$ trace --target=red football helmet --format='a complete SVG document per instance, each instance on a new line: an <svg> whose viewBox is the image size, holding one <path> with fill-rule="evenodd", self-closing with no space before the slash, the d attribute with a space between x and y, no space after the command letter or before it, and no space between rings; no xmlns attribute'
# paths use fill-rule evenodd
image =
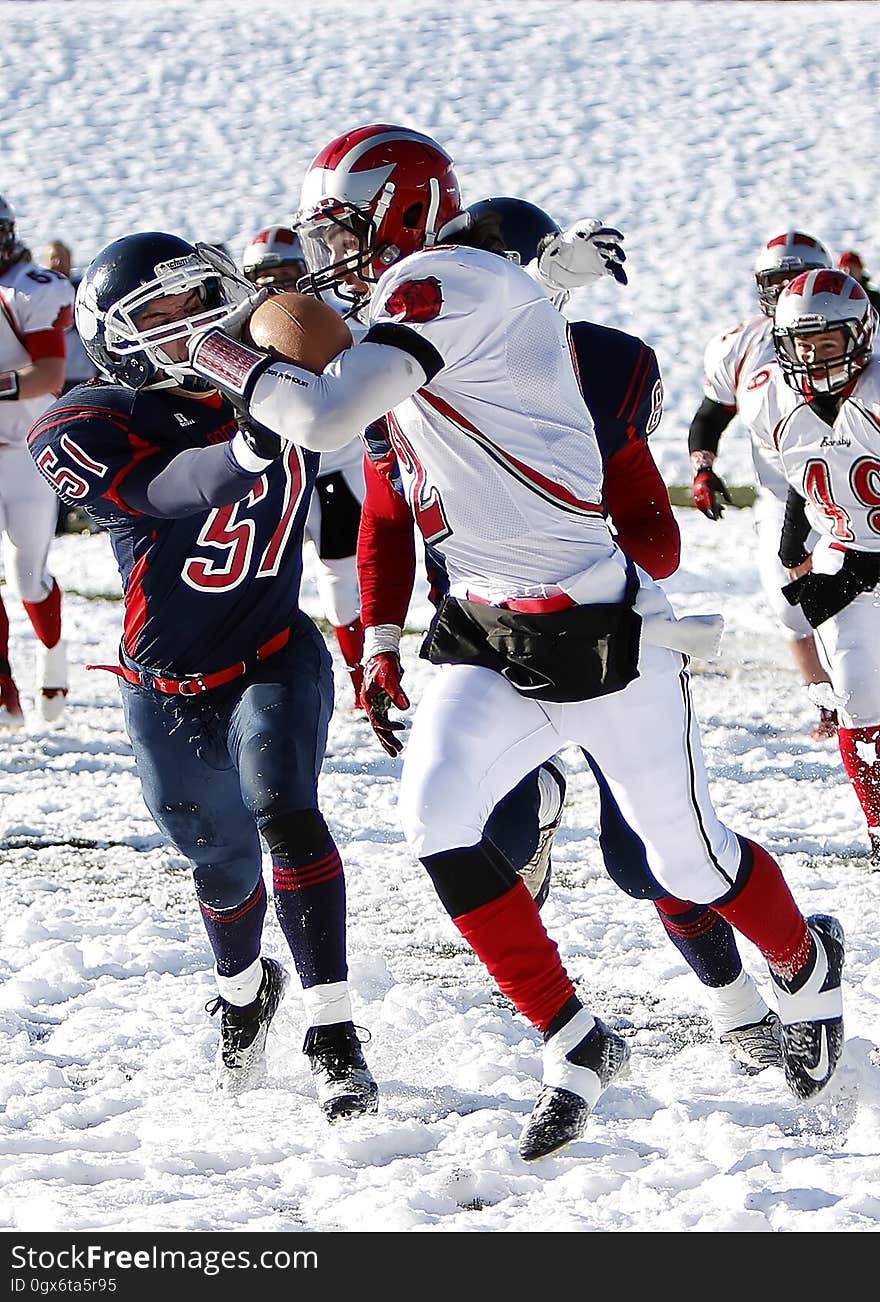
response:
<svg viewBox="0 0 880 1302"><path fill-rule="evenodd" d="M439 231L462 210L459 186L450 156L433 139L408 128L378 123L347 132L318 152L303 180L300 208L293 221L301 238L310 274L310 287L315 294L332 287L344 297L362 298L390 265L412 253L436 244Z"/></svg>
<svg viewBox="0 0 880 1302"><path fill-rule="evenodd" d="M846 387L870 361L877 317L864 290L854 278L839 271L822 269L803 273L790 282L780 294L774 317L773 338L779 364L787 382L797 391L811 393L815 396L838 392Z"/></svg>

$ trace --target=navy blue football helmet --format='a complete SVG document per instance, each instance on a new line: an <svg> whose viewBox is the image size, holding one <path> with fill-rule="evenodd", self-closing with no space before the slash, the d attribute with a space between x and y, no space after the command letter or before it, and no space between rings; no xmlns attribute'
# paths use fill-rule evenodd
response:
<svg viewBox="0 0 880 1302"><path fill-rule="evenodd" d="M163 349L163 345L187 337L224 320L253 289L229 257L208 244L191 244L176 236L159 232L144 232L123 237L107 245L92 261L80 281L75 304L76 329L89 356L103 375L117 383L136 390L178 387L197 392L211 388L184 363L175 360ZM147 330L138 329L138 316L160 297L195 292L197 308L191 315Z"/></svg>
<svg viewBox="0 0 880 1302"><path fill-rule="evenodd" d="M497 234L505 255L511 260L525 266L537 257L543 245L548 238L560 233L561 227L548 213L533 203L515 197L499 196L487 198L469 206L465 211L469 216L471 225L482 219L490 219L497 224Z"/></svg>

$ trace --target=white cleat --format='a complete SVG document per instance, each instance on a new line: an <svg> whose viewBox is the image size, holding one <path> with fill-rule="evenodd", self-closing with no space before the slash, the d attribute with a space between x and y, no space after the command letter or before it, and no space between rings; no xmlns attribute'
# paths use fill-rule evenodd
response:
<svg viewBox="0 0 880 1302"><path fill-rule="evenodd" d="M556 833L562 821L567 784L564 763L556 754L541 765L538 772L540 799L538 818L538 837L535 853L519 872L538 908L542 907L549 893L552 869L551 852Z"/></svg>
<svg viewBox="0 0 880 1302"><path fill-rule="evenodd" d="M844 958L844 933L838 919L825 915L812 915L807 921L812 940L810 955L803 970L787 981L772 972L782 1026L782 1054L786 1081L794 1096L805 1100L816 1096L831 1080L843 1050L843 1015L841 981Z"/></svg>

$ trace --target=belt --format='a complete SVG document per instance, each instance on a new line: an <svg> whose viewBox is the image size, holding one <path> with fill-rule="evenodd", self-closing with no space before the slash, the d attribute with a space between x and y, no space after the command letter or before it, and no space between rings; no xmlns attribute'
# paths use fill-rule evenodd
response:
<svg viewBox="0 0 880 1302"><path fill-rule="evenodd" d="M552 613L571 608L576 605L573 599L563 592L556 593L548 597L538 598L526 598L510 599L495 603L487 601L486 599L468 592L467 600L482 605L494 605L498 608L522 613L537 614Z"/></svg>
<svg viewBox="0 0 880 1302"><path fill-rule="evenodd" d="M106 670L115 674L131 684L154 689L164 694L189 696L214 689L245 675L252 666L243 661L209 674L180 679L151 674L147 671L133 669L123 665L86 665L89 670L97 669ZM288 643L291 631L289 626L258 648L254 658L255 663L264 661L279 651Z"/></svg>

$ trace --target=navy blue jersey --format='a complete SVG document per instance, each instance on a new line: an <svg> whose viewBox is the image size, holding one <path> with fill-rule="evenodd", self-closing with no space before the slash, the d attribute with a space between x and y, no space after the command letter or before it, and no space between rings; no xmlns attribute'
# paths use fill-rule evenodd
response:
<svg viewBox="0 0 880 1302"><path fill-rule="evenodd" d="M658 364L653 349L637 337L612 328L585 321L570 322L570 333L582 392L593 419L597 439L604 467L628 443L647 439L659 424L662 413L663 390Z"/></svg>
<svg viewBox="0 0 880 1302"><path fill-rule="evenodd" d="M95 523L109 532L126 599L123 650L138 665L157 674L178 677L210 673L253 657L256 650L297 617L302 568L302 533L319 457L292 445L260 477L243 471L227 454L227 444L237 428L233 406L218 397L200 402L170 391L140 392L104 382L93 382L65 393L33 426L28 443L35 463L67 504L85 507Z"/></svg>

